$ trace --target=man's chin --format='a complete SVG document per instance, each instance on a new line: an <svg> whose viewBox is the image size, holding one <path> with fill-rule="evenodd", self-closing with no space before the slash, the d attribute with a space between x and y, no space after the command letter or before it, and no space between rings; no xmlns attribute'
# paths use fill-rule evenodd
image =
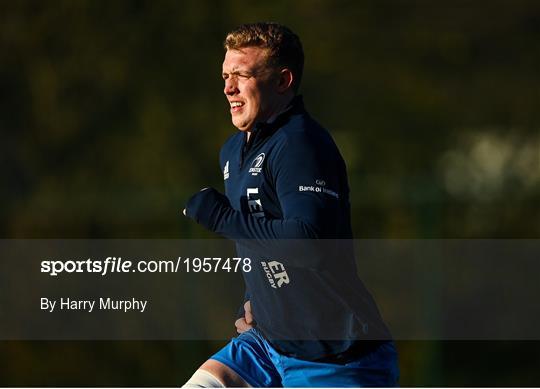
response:
<svg viewBox="0 0 540 389"><path fill-rule="evenodd" d="M243 122L238 122L234 120L232 120L232 122L233 126L237 128L240 131L248 131L250 127L249 126L249 125Z"/></svg>

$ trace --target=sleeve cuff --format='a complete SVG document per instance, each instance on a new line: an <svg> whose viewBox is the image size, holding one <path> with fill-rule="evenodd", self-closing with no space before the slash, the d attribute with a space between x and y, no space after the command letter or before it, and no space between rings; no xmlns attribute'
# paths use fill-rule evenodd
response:
<svg viewBox="0 0 540 389"><path fill-rule="evenodd" d="M216 230L223 207L227 207L231 205L226 197L213 188L205 188L191 197L188 201L186 207L186 216L194 220L206 228L212 231Z"/></svg>

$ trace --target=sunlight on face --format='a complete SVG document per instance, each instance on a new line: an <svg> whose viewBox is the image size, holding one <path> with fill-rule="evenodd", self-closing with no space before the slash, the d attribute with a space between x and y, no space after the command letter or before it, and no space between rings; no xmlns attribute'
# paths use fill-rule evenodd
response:
<svg viewBox="0 0 540 389"><path fill-rule="evenodd" d="M225 83L224 92L230 105L230 111L233 125L242 131L251 131L256 123L268 120L275 112L279 104L278 81L275 76L275 70L269 67L266 50L256 47L247 47L240 50L227 50L223 64L222 75Z"/></svg>

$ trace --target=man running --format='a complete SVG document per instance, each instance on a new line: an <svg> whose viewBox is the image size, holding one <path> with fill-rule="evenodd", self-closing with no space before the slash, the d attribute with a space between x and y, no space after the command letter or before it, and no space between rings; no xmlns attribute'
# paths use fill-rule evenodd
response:
<svg viewBox="0 0 540 389"><path fill-rule="evenodd" d="M236 241L241 256L253 258L253 270L244 273L246 296L239 319L235 322L239 335L202 365L184 387L254 386L259 387L295 387L396 386L398 378L397 355L394 344L371 296L357 276L350 219L349 191L345 164L330 134L308 114L298 93L304 65L303 49L299 37L286 27L275 23L244 24L228 34L225 41L226 51L222 71L232 122L239 131L228 139L220 152L220 162L224 177L225 195L210 187L193 195L183 213L208 229ZM271 242L299 242L299 246L289 243L272 245ZM311 247L309 242L323 242Z"/></svg>

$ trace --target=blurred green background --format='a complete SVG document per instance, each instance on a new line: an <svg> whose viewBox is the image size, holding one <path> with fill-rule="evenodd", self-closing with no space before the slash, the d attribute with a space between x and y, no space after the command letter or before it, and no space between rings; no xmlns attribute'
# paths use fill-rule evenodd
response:
<svg viewBox="0 0 540 389"><path fill-rule="evenodd" d="M282 22L298 33L304 44L306 63L302 91L308 111L330 130L348 162L355 238L536 238L540 237L540 1L272 1L124 1L100 2L87 0L44 2L26 1L0 1L0 238L189 238L214 236L179 215L188 197L203 186L223 187L217 156L221 143L236 130L231 126L220 73L223 56L222 41L227 31L242 23L265 20ZM222 342L26 342L0 342L0 385L139 386L180 385ZM540 385L540 344L536 342L499 341L495 342L400 341L402 386Z"/></svg>

